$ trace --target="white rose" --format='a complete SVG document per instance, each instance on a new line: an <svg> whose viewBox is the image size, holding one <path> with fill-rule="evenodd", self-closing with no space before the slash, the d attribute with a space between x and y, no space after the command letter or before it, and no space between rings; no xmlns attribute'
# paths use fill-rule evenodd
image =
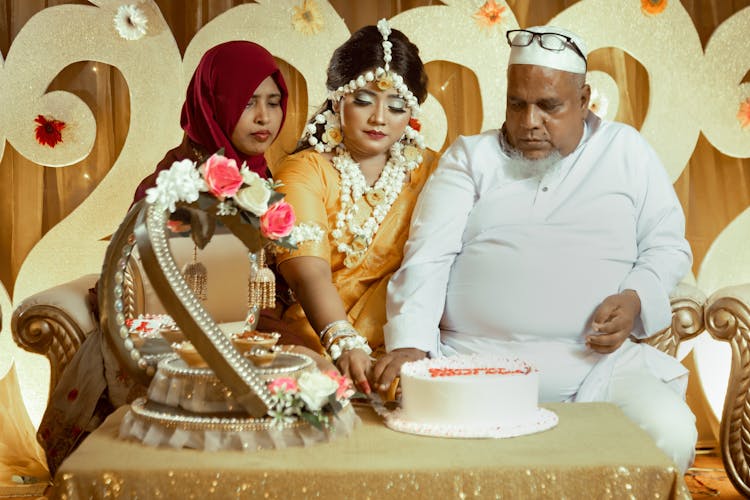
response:
<svg viewBox="0 0 750 500"><path fill-rule="evenodd" d="M265 182L261 181L257 181L250 185L239 190L234 196L235 201L241 208L249 211L258 216L263 215L267 210L271 192Z"/></svg>
<svg viewBox="0 0 750 500"><path fill-rule="evenodd" d="M253 185L257 181L262 180L260 176L255 172L251 170L243 163L243 164L240 170L240 173L243 179L243 182L248 185Z"/></svg>
<svg viewBox="0 0 750 500"><path fill-rule="evenodd" d="M300 397L311 411L315 411L319 410L328 402L329 396L335 393L338 388L338 383L328 376L320 372L306 372L299 376L297 381L300 393Z"/></svg>

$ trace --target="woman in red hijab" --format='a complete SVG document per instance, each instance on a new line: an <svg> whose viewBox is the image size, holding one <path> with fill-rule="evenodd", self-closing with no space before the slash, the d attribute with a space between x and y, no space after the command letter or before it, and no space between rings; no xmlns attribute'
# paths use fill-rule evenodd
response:
<svg viewBox="0 0 750 500"><path fill-rule="evenodd" d="M189 159L200 165L213 154L223 148L223 155L236 161L238 165L247 164L250 169L265 179L271 177L264 153L277 137L286 117L288 93L284 79L271 53L258 44L247 41L230 41L214 46L203 55L190 81L181 113L181 126L185 132L182 143L168 152L158 164L154 172L142 180L136 189L132 204L145 197L148 189L155 186L159 172L170 168L174 162ZM89 304L95 316L99 316L97 283L89 292ZM264 326L271 328L284 326L270 318L264 318ZM189 223L178 214L173 214L173 220ZM285 283L279 279L280 296L285 291Z"/></svg>
<svg viewBox="0 0 750 500"><path fill-rule="evenodd" d="M224 156L236 160L239 166L245 161L249 168L264 178L271 177L264 154L277 136L285 119L288 94L284 80L272 55L260 45L246 41L230 41L211 48L204 55L195 71L188 87L181 117L181 125L186 134L180 145L168 152L152 174L141 181L134 196L134 202L144 197L147 189L154 186L159 171L170 168L173 162L188 159L200 164L212 154L224 147Z"/></svg>
<svg viewBox="0 0 750 500"><path fill-rule="evenodd" d="M146 190L155 185L159 171L170 168L175 161L190 159L200 165L212 154L223 148L225 156L236 160L239 166L243 163L264 178L271 176L263 154L277 137L285 118L288 94L284 80L272 55L260 45L246 41L231 41L213 47L204 54L189 84L181 117L181 125L185 133L182 143L167 153L154 172L143 180L135 191L134 202L145 197ZM113 389L104 378L105 365L116 366L116 360L106 358L101 332L97 330L89 335L68 366L61 380L55 388L37 434L45 449L51 474L87 433L95 428L114 409L113 404L119 404L112 396L113 390L130 398L146 390L130 380L121 380L119 388ZM95 288L90 290L90 302L95 315L98 302Z"/></svg>

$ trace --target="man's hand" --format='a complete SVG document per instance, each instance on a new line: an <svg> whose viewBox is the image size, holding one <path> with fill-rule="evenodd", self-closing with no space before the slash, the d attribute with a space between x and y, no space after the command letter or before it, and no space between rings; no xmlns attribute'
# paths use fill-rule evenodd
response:
<svg viewBox="0 0 750 500"><path fill-rule="evenodd" d="M371 379L374 387L380 392L387 392L394 380L399 374L402 365L407 362L423 359L427 356L427 352L414 348L404 348L400 349L396 349L386 354L379 359L374 366Z"/></svg>
<svg viewBox="0 0 750 500"><path fill-rule="evenodd" d="M586 336L586 345L593 350L600 353L610 353L618 349L631 333L636 319L640 313L641 307L640 299L634 290L625 290L618 294L607 297L597 308L593 316L592 329L599 334Z"/></svg>
<svg viewBox="0 0 750 500"><path fill-rule="evenodd" d="M351 349L342 353L340 357L337 359L336 364L342 374L350 378L358 389L361 390L364 394L369 395L371 391L367 375L371 368L372 361L369 355L364 351L360 349Z"/></svg>

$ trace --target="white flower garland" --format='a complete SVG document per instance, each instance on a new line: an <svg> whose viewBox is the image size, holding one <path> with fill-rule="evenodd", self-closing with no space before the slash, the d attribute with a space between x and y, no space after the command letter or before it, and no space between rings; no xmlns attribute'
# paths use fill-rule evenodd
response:
<svg viewBox="0 0 750 500"><path fill-rule="evenodd" d="M404 81L402 76L384 68L378 67L374 71L369 71L335 90L329 92L328 97L332 102L337 102L345 95L364 87L369 83L374 81L383 82L383 90L390 88L391 84L401 98L403 98L412 112L413 117L418 117L421 110L418 100L408 88ZM389 44L392 42L384 42Z"/></svg>
<svg viewBox="0 0 750 500"><path fill-rule="evenodd" d="M324 230L319 225L312 223L302 223L295 226L290 234L290 243L297 246L301 243L310 241L317 242L322 240L325 234Z"/></svg>
<svg viewBox="0 0 750 500"><path fill-rule="evenodd" d="M406 174L421 163L421 155L418 162L407 161L402 152L403 146L397 142L391 149L391 154L378 179L372 187L368 187L359 165L341 145L332 160L333 166L339 171L341 180L340 193L340 210L336 216L336 225L331 235L337 243L337 250L347 256L344 263L348 267L356 267L371 244L382 222L403 189ZM357 204L363 196L368 196L368 202L372 207L370 216L359 225L355 221L359 208ZM352 237L351 244L341 240L347 231Z"/></svg>

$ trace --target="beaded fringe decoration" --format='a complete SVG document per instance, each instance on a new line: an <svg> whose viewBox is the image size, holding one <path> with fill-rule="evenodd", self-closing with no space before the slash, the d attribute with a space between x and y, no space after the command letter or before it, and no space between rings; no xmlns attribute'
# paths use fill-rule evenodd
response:
<svg viewBox="0 0 750 500"><path fill-rule="evenodd" d="M271 308L275 307L275 277L273 273L265 264L265 257L264 250L262 249L256 253L250 253L249 256L251 262L251 266L248 290L248 302L249 308L255 306L259 309Z"/></svg>
<svg viewBox="0 0 750 500"><path fill-rule="evenodd" d="M203 301L207 301L207 269L203 264L197 261L197 246L194 246L194 252L193 261L183 267L182 272L184 278L188 285L199 300Z"/></svg>

